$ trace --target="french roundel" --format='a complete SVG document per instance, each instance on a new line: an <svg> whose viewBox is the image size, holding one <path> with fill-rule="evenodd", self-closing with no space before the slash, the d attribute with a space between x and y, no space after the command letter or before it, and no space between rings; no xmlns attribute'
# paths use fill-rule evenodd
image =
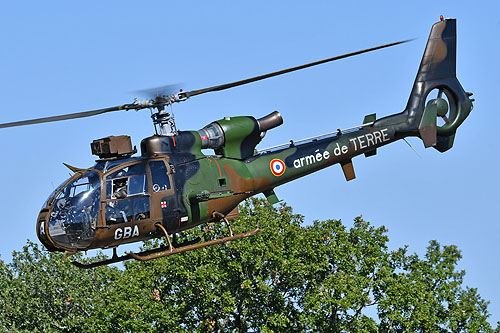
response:
<svg viewBox="0 0 500 333"><path fill-rule="evenodd" d="M273 159L270 163L270 168L272 173L276 176L280 176L285 172L286 168L284 162L279 159Z"/></svg>

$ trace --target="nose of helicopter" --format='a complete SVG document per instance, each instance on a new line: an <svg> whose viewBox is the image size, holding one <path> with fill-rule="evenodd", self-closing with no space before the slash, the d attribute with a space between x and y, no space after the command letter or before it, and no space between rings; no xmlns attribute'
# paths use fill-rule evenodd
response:
<svg viewBox="0 0 500 333"><path fill-rule="evenodd" d="M57 189L49 198L39 214L37 225L37 235L41 242L51 251L79 250L83 250L89 247L95 237L99 211L99 205L101 190L101 180L99 175L95 170L82 173L77 173Z"/></svg>

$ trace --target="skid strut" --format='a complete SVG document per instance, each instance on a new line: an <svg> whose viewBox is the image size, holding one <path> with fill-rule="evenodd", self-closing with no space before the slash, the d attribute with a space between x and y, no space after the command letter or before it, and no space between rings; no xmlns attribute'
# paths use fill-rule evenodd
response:
<svg viewBox="0 0 500 333"><path fill-rule="evenodd" d="M135 259L141 261L145 261L155 259L205 247L217 244L225 243L257 234L260 230L257 228L251 231L234 235L233 231L227 218L222 214L218 212L214 212L212 217L220 217L225 223L229 232L229 236L201 243L197 243L198 239L191 241L184 242L181 244L173 244L167 231L160 222L154 225L159 228L167 239L168 245L153 249L136 253L128 253L122 256L117 256L116 248L113 248L113 254L112 258L105 260L89 264L85 264L75 261L71 262L76 266L83 269L87 269L124 261L124 260Z"/></svg>
<svg viewBox="0 0 500 333"><path fill-rule="evenodd" d="M163 250L156 253L145 255L141 253L129 253L130 256L136 260L145 261L184 252L201 248L217 244L230 242L231 241L247 237L252 236L259 232L258 228L254 230L247 232L235 235L234 234L231 227L229 222L226 217L222 214L218 212L214 212L212 217L221 217L224 221L227 227L229 232L229 236L206 242L184 246L176 248L173 246L167 231L160 223L157 223L156 226L161 229L167 239L169 246L168 250Z"/></svg>

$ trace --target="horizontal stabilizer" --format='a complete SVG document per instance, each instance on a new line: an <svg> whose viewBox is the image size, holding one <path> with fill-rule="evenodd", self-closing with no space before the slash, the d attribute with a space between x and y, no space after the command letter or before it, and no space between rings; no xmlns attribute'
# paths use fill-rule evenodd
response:
<svg viewBox="0 0 500 333"><path fill-rule="evenodd" d="M352 160L350 159L347 161L341 162L342 169L345 177L347 182L348 181L349 181L356 178L355 173L353 167Z"/></svg>
<svg viewBox="0 0 500 333"><path fill-rule="evenodd" d="M266 196L266 198L269 204L273 205L280 202L280 201L274 191L274 189L271 189L262 193Z"/></svg>
<svg viewBox="0 0 500 333"><path fill-rule="evenodd" d="M431 100L427 105L424 110L424 111L419 128L419 133L424 143L425 148L431 147L436 145L437 141L437 127L438 105L437 100Z"/></svg>
<svg viewBox="0 0 500 333"><path fill-rule="evenodd" d="M366 158L367 157L374 156L377 154L377 149L372 149L374 150L369 151L364 154Z"/></svg>
<svg viewBox="0 0 500 333"><path fill-rule="evenodd" d="M375 113L364 116L363 125L368 124L370 124L376 121L376 113ZM365 153L365 157L375 156L377 154L377 150L375 149L372 150ZM363 126L363 127L367 127L370 125L365 125L367 126Z"/></svg>
<svg viewBox="0 0 500 333"><path fill-rule="evenodd" d="M370 124L376 121L376 113L372 113L374 114L370 114L365 116L363 121L363 125L368 124Z"/></svg>

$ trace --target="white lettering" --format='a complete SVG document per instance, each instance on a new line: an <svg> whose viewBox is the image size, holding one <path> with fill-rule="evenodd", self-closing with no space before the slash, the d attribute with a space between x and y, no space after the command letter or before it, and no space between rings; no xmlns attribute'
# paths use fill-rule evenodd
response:
<svg viewBox="0 0 500 333"><path fill-rule="evenodd" d="M374 138L373 134L369 133L367 133L366 136L368 146L370 146L374 145Z"/></svg>
<svg viewBox="0 0 500 333"><path fill-rule="evenodd" d="M135 225L133 230L132 237L136 237L139 236L139 230L138 225Z"/></svg>
<svg viewBox="0 0 500 333"><path fill-rule="evenodd" d="M350 142L354 144L354 149L357 150L358 149L357 146L356 142L356 138L352 138L354 139L349 139Z"/></svg>
<svg viewBox="0 0 500 333"><path fill-rule="evenodd" d="M132 232L132 228L129 226L128 226L124 228L123 236L124 240L126 238L130 238Z"/></svg>
<svg viewBox="0 0 500 333"><path fill-rule="evenodd" d="M365 142L364 140L365 136L364 135L362 136L357 137L357 138L359 142L360 148L362 149L366 148Z"/></svg>
<svg viewBox="0 0 500 333"><path fill-rule="evenodd" d="M314 164L323 160L326 160L330 158L330 152L326 151L321 152L318 148L313 154L305 156L305 157L298 158L293 161L293 164L294 168L301 168L301 167L310 165ZM339 149L339 155L340 153L340 147Z"/></svg>
<svg viewBox="0 0 500 333"><path fill-rule="evenodd" d="M314 155L309 155L305 157L306 163L306 165L314 164L316 161L314 157Z"/></svg>
<svg viewBox="0 0 500 333"><path fill-rule="evenodd" d="M389 130L386 128L379 131L375 131L372 133L368 133L349 140L354 147L354 150L369 148L370 147L390 140L390 135L386 132ZM342 154L347 154L347 149L345 150L343 148L347 146L342 146ZM337 146L338 148L338 143Z"/></svg>
<svg viewBox="0 0 500 333"><path fill-rule="evenodd" d="M133 227L129 226L127 226L123 228L117 228L115 231L114 238L115 240L126 239L132 237L137 237L140 235L138 225L134 225Z"/></svg>
<svg viewBox="0 0 500 333"><path fill-rule="evenodd" d="M339 145L337 142L336 147L335 149L334 147L334 154L335 156L339 156L341 154L341 150Z"/></svg>
<svg viewBox="0 0 500 333"><path fill-rule="evenodd" d="M40 225L40 235L45 234L45 230L44 227L45 223L43 221Z"/></svg>
<svg viewBox="0 0 500 333"><path fill-rule="evenodd" d="M385 132L389 129L386 128L386 129L381 130L381 132L383 136L383 140L384 142L389 140L390 139L388 134Z"/></svg>
<svg viewBox="0 0 500 333"><path fill-rule="evenodd" d="M350 145L353 146L355 152L361 149L365 149L390 140L389 134L387 133L388 129L386 128L379 131L375 131L371 133L367 133L363 135L353 138L349 139ZM300 168L306 165L307 166L329 159L331 155L331 152L327 151L320 152L318 148L313 154L298 158L293 161L294 168ZM332 152L334 156L344 155L349 153L349 145L341 145L337 142L334 146Z"/></svg>

